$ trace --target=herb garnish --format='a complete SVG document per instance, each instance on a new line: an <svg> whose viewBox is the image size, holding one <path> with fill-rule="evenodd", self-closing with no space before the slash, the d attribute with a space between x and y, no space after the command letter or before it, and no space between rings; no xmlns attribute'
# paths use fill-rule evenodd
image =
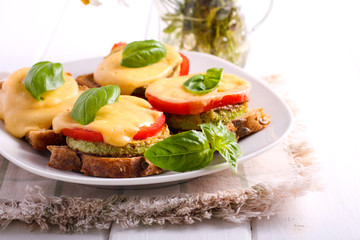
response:
<svg viewBox="0 0 360 240"><path fill-rule="evenodd" d="M108 104L114 103L118 100L120 93L120 88L114 85L111 85L98 88L92 88L87 90L81 94L75 103L73 108L71 112L71 117L81 124L86 125L90 123L95 119L96 115L100 108Z"/></svg>
<svg viewBox="0 0 360 240"><path fill-rule="evenodd" d="M159 42L154 40L146 40L144 41L136 41L126 45L123 51L122 56L121 65L125 67L132 68L138 68L147 66L155 63L159 61L165 57L167 52L165 46Z"/></svg>
<svg viewBox="0 0 360 240"><path fill-rule="evenodd" d="M231 132L222 124L216 125L209 123L207 124L200 124L202 132L193 130L173 135L157 143L148 149L144 154L147 159L155 165L164 169L173 171L182 172L196 170L203 168L210 164L213 158L213 155L216 150L223 156L235 172L237 172L237 158L241 156L242 154L240 147L236 141L235 135Z"/></svg>
<svg viewBox="0 0 360 240"><path fill-rule="evenodd" d="M223 72L223 68L212 68L207 70L206 74L198 74L194 75L187 80L184 84L184 87L189 91L196 94L205 94L210 92L214 90L219 84L221 80Z"/></svg>
<svg viewBox="0 0 360 240"><path fill-rule="evenodd" d="M32 96L38 100L41 100L41 95L49 90L53 90L58 88L64 84L63 72L63 68L62 64L58 63L54 63L47 61L43 61L33 65L26 75L24 84L26 89L32 94Z"/></svg>

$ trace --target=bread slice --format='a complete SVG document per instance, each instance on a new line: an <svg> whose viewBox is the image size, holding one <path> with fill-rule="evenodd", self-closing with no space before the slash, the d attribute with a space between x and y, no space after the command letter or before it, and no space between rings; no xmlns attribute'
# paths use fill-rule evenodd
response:
<svg viewBox="0 0 360 240"><path fill-rule="evenodd" d="M130 178L141 177L158 174L164 171L163 169L157 167L147 160L144 156L132 157L102 157L79 153L76 152L66 146L47 146L51 153L50 161L48 162L48 166L62 170L67 170L81 172L88 176L115 178Z"/></svg>
<svg viewBox="0 0 360 240"><path fill-rule="evenodd" d="M239 118L233 120L226 125L227 129L235 133L237 140L238 140L246 136L256 132L260 131L265 128L270 124L270 116L269 116L264 112L262 108L257 108L259 109L253 109L249 110Z"/></svg>
<svg viewBox="0 0 360 240"><path fill-rule="evenodd" d="M102 86L95 82L94 78L94 74L92 73L88 74L86 74L78 76L76 79L77 83L82 86L85 86L89 88L95 88L100 87Z"/></svg>
<svg viewBox="0 0 360 240"><path fill-rule="evenodd" d="M26 134L25 138L32 147L36 150L47 150L47 146L50 145L64 145L66 144L66 140L64 136L62 134L58 134L53 131L52 129L44 130L46 129L42 130L31 131Z"/></svg>

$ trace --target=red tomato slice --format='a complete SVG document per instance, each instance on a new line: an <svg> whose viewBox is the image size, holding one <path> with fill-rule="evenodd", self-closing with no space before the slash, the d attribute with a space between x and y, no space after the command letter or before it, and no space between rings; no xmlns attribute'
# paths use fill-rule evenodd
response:
<svg viewBox="0 0 360 240"><path fill-rule="evenodd" d="M60 132L64 135L75 139L87 141L98 142L104 142L103 137L101 133L99 132L82 129L71 129L65 128ZM159 118L152 124L149 126L142 126L135 136L134 135L133 140L139 140L154 136L155 135L162 129L165 123L165 115L161 114Z"/></svg>
<svg viewBox="0 0 360 240"><path fill-rule="evenodd" d="M137 133L133 138L134 140L138 140L145 139L149 137L151 137L157 134L163 127L165 123L165 115L163 114L161 114L159 118L157 118L155 122L149 126L144 126L140 127L140 129Z"/></svg>
<svg viewBox="0 0 360 240"><path fill-rule="evenodd" d="M171 102L167 102L151 95L147 93L147 98L149 103L156 109L158 109L164 112L169 113L184 115L189 114L198 114L207 111L211 110L211 109L228 105L240 103L247 101L249 99L249 95L250 89L237 93L223 96L217 99L213 99L210 103L205 104L201 101L186 102L178 103Z"/></svg>
<svg viewBox="0 0 360 240"><path fill-rule="evenodd" d="M180 67L180 71L179 75L181 76L186 75L188 75L189 71L189 60L186 56L179 52L180 56L181 56L183 61L182 62Z"/></svg>
<svg viewBox="0 0 360 240"><path fill-rule="evenodd" d="M78 140L82 140L96 142L103 142L103 137L101 133L99 132L82 129L70 129L66 128L61 131L61 133L64 135Z"/></svg>
<svg viewBox="0 0 360 240"><path fill-rule="evenodd" d="M128 44L125 42L120 42L122 41L119 42L114 44L111 50L112 50L117 47L122 46L124 46Z"/></svg>

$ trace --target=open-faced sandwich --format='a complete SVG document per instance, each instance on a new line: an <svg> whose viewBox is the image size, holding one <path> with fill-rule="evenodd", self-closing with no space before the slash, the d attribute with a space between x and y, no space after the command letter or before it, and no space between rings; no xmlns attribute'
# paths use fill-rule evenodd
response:
<svg viewBox="0 0 360 240"><path fill-rule="evenodd" d="M270 123L269 118L261 109L248 110L248 104L251 84L245 80L233 74L223 74L223 68L210 68L203 74L196 74L171 78L166 80L159 80L149 85L146 90L146 97L153 107L165 112L167 125L174 132L180 132L156 144L145 152L145 157L155 165L164 169L182 172L204 168L212 161L214 152L218 151L236 173L238 160L242 153L240 146L237 142L240 138L263 129Z"/></svg>
<svg viewBox="0 0 360 240"><path fill-rule="evenodd" d="M23 68L16 71L8 77L5 81L1 82L0 89L0 118L4 121L6 130L15 137L20 138L26 138L35 150L46 150L46 145L56 145L65 143L62 135L56 133L51 129L53 118L58 114L71 108L82 91L70 73L64 72L61 63L44 62L40 62L29 68Z"/></svg>
<svg viewBox="0 0 360 240"><path fill-rule="evenodd" d="M189 69L188 59L177 51L171 46L152 40L146 40L144 41L136 41L128 44L124 43L115 44L110 53L97 67L94 73L79 76L77 79L78 82L89 87L97 87L111 85L118 85L121 89L121 94L130 95L143 96L146 87L151 83L159 79L174 77L179 75L184 75L188 73Z"/></svg>
<svg viewBox="0 0 360 240"><path fill-rule="evenodd" d="M64 112L53 119L53 127L55 132L65 135L67 146L49 146L48 148L52 153L48 165L57 169L77 171L84 173L86 175L102 177L138 177L157 174L163 171L163 170L155 166L144 158L144 152L153 145L158 142L169 136L169 131L165 121L165 117L163 113L153 109L151 105L144 99L133 96L120 95L120 89L118 86L111 85L103 87L90 89L84 92L77 100L71 112Z"/></svg>
<svg viewBox="0 0 360 240"><path fill-rule="evenodd" d="M251 87L249 82L235 75L227 73L223 74L223 68L210 68L203 74L196 74L171 78L166 80L162 79L150 84L146 90L146 96L151 105L155 108L164 112L166 116L166 122L172 131L200 130L200 125L206 123L211 123L216 125L220 122L225 125L230 130L236 133L238 139L254 132L256 132L266 127L270 123L269 118L261 109L248 109L248 104Z"/></svg>

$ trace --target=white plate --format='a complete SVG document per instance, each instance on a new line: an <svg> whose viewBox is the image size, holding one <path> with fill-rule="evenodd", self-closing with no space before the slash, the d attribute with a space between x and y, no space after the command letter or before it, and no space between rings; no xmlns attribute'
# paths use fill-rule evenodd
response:
<svg viewBox="0 0 360 240"><path fill-rule="evenodd" d="M228 167L219 154L215 154L214 159L211 165L205 168L200 170L182 173L172 172L166 172L159 175L139 178L102 178L86 176L79 173L57 170L47 166L49 155L48 153L40 153L32 149L25 141L16 138L8 134L5 130L3 121L0 122L0 153L10 161L20 167L30 172L44 177L62 181L82 184L100 186L104 187L109 186L127 188L139 188L165 186L220 171ZM267 128L259 132L249 136L239 142L243 152L243 156L238 160L241 162L254 157L278 144L288 133L291 127L293 120L291 112L287 105L265 84L261 81L251 76L239 67L233 64L214 56L206 54L194 52L184 52L190 60L191 65L190 69L191 73L204 72L209 68L214 67L223 67L225 72L235 74L251 82L252 86L249 107L252 108L262 107L267 114L271 115L271 123ZM82 74L93 72L96 67L103 58L95 58L63 63L64 69L72 74L75 77Z"/></svg>

